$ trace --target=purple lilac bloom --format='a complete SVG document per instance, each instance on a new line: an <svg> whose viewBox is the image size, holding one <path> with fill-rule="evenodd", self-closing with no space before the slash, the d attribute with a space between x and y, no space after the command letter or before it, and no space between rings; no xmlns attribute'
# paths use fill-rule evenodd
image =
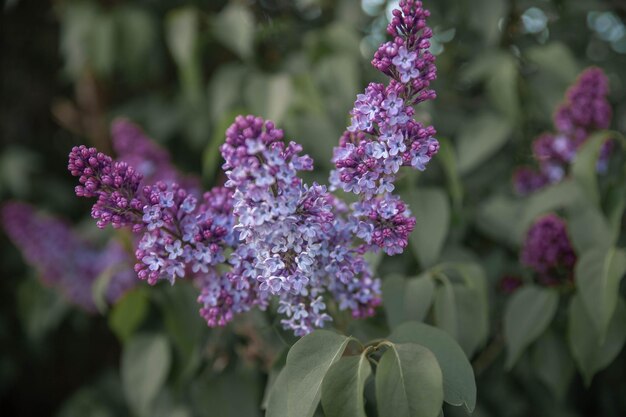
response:
<svg viewBox="0 0 626 417"><path fill-rule="evenodd" d="M366 198L390 192L394 189L393 183L401 166L409 166L423 171L433 155L437 153L439 145L434 136L436 132L432 126L424 126L413 119L414 114L413 105L435 97L435 91L428 89L430 82L436 78L435 58L428 50L433 31L425 25L429 12L423 9L421 2L412 0L401 0L399 10L394 10L392 20L387 29L394 41L383 43L374 56L372 65L391 78L389 84L370 83L363 94L358 95L351 113L351 123L340 141L340 146L335 148L333 158L336 168L331 174L332 189L340 188L347 192L359 194Z"/></svg>
<svg viewBox="0 0 626 417"><path fill-rule="evenodd" d="M524 175L514 174L514 185L519 195L525 195L543 187L561 181L566 175L570 165L576 157L577 150L585 143L592 133L609 127L612 115L612 110L607 99L608 93L608 79L601 69L593 67L582 72L577 80L567 91L565 101L556 111L554 117L554 124L556 133L546 133L539 136L533 143L533 155L539 166L539 171L524 170ZM612 141L607 141L602 147L597 166L598 173L606 171L610 155L614 147ZM540 181L544 183L539 186Z"/></svg>
<svg viewBox="0 0 626 417"><path fill-rule="evenodd" d="M536 220L527 233L521 254L521 262L535 272L539 283L547 287L573 281L573 270L577 258L567 233L567 226L564 220L554 214L548 214Z"/></svg>
<svg viewBox="0 0 626 417"><path fill-rule="evenodd" d="M226 142L221 148L228 180L225 185L234 190L234 213L237 218L235 229L239 233L240 245L231 258L237 267L235 279L257 286L258 298L265 299L275 295L279 301L278 312L286 316L281 322L285 328L292 329L296 335L304 335L332 319L326 312L325 294L329 291L339 302L340 309L349 309L358 317L371 313L379 301L380 291L378 281L373 279L361 251L352 246L352 225L335 215L342 205L319 184L305 185L298 176L298 171L311 170L314 162L308 155L300 156L301 146L293 142L284 143L282 131L275 128L273 123L254 116L239 116L226 132Z"/></svg>
<svg viewBox="0 0 626 417"><path fill-rule="evenodd" d="M223 196L224 192L217 190L207 193L200 202L193 193L188 192L175 183L158 182L151 186L146 185L139 192L141 177L133 168L122 162L118 162L92 148L81 146L72 150L68 167L72 174L79 177L80 186L76 187L76 194L80 197L99 197L92 210L92 216L98 220L98 227L105 227L109 222L115 227L130 226L140 237L135 254L138 261L134 268L138 276L153 286L158 280L165 279L172 283L175 279L185 277L189 270L194 274L208 273L210 268L224 261L224 250L233 239L232 234L232 219L221 212L230 210L219 205L230 204L230 199ZM212 202L213 195L220 197Z"/></svg>
<svg viewBox="0 0 626 417"><path fill-rule="evenodd" d="M397 197L389 194L382 197L376 198L359 202L353 205L354 215L358 219L357 231L357 235L361 238L368 244L381 249L389 255L401 254L408 244L408 238L415 226L416 222L415 218L410 216L410 212L404 203Z"/></svg>
<svg viewBox="0 0 626 417"><path fill-rule="evenodd" d="M60 292L72 303L89 312L94 312L96 308L93 296L93 285L98 278L107 273L110 277L105 295L106 301L111 304L115 303L123 294L135 285L129 254L114 242L108 245L105 249L100 251L75 234L67 224L61 220L48 215L37 213L34 208L24 203L12 202L6 204L2 210L2 223L9 237L20 250L26 261L36 269L42 282Z"/></svg>

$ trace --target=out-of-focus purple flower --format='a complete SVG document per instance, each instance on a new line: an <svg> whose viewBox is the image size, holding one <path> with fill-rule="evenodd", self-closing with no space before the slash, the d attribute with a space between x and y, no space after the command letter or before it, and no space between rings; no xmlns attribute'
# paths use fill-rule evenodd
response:
<svg viewBox="0 0 626 417"><path fill-rule="evenodd" d="M34 208L25 203L11 202L2 207L2 223L7 234L22 253L26 261L36 269L43 283L59 291L72 303L89 312L94 312L96 308L93 296L93 286L96 280L105 274L109 276L105 297L107 302L113 304L127 291L135 285L134 275L131 265L131 257L115 242L110 243L104 250L98 250L79 236L63 221L48 215L37 213Z"/></svg>
<svg viewBox="0 0 626 417"><path fill-rule="evenodd" d="M607 99L608 91L608 79L600 68L591 67L581 73L577 80L567 91L565 102L555 111L554 122L556 133L545 133L539 136L533 143L533 155L539 166L539 172L524 168L523 175L514 174L514 183L518 194L526 195L546 185L559 182L566 176L570 165L575 159L577 151L587 140L593 132L608 128L611 120L612 110ZM597 166L598 173L606 171L609 158L613 148L612 141L607 141L602 148Z"/></svg>
<svg viewBox="0 0 626 417"><path fill-rule="evenodd" d="M571 281L573 277L573 271L577 258L567 233L567 226L564 220L554 214L548 214L536 220L527 233L521 254L521 262L535 272L538 282L544 285L551 286Z"/></svg>
<svg viewBox="0 0 626 417"><path fill-rule="evenodd" d="M114 150L117 156L117 161L126 163L136 169L143 177L142 185L152 185L158 182L172 183L176 182L187 190L200 189L200 182L198 178L182 174L172 163L169 153L146 135L140 127L126 118L116 118L111 125L111 137Z"/></svg>
<svg viewBox="0 0 626 417"><path fill-rule="evenodd" d="M591 67L582 72L576 82L568 90L566 94L566 101L557 110L554 117L554 124L558 131L567 134L578 145L585 141L591 132L608 128L612 117L612 110L607 99L608 93L608 79L602 70L596 67Z"/></svg>
<svg viewBox="0 0 626 417"><path fill-rule="evenodd" d="M513 183L516 193L521 196L526 196L544 187L548 183L548 179L540 172L538 172L529 167L521 167L516 169L513 175Z"/></svg>
<svg viewBox="0 0 626 417"><path fill-rule="evenodd" d="M505 294L511 294L515 292L519 288L523 285L523 280L517 276L507 275L500 278L498 283L498 287L499 291Z"/></svg>

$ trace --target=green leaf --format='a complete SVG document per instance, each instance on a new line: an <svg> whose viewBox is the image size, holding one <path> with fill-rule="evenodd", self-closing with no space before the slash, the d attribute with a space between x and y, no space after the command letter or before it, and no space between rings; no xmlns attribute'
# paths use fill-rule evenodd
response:
<svg viewBox="0 0 626 417"><path fill-rule="evenodd" d="M590 316L586 310L580 297L577 295L572 298L569 311L568 337L570 349L578 368L583 375L586 384L589 385L595 373L607 367L617 356L621 350L626 340L626 307L622 299L619 299L615 312L609 324L604 341L600 341L599 335Z"/></svg>
<svg viewBox="0 0 626 417"><path fill-rule="evenodd" d="M415 278L411 278L406 281L404 300L404 313L407 320L419 321L423 321L433 302L433 298L435 290L435 285L431 275L428 273L424 273Z"/></svg>
<svg viewBox="0 0 626 417"><path fill-rule="evenodd" d="M415 343L426 347L435 355L440 366L443 376L444 401L456 406L464 405L468 412L472 412L476 404L476 388L473 370L471 365L462 349L455 340L445 332L432 326L415 322L407 322L397 327L389 336L389 340L395 343Z"/></svg>
<svg viewBox="0 0 626 417"><path fill-rule="evenodd" d="M327 417L345 417L343 416L365 417L363 392L366 381L371 373L371 366L365 354L357 356L351 356L342 358L331 366L323 381L321 399L324 412Z"/></svg>
<svg viewBox="0 0 626 417"><path fill-rule="evenodd" d="M91 59L91 63L98 74L105 77L112 75L115 63L116 52L115 25L115 21L112 14L103 12L97 15L93 23L91 38L92 42L90 46Z"/></svg>
<svg viewBox="0 0 626 417"><path fill-rule="evenodd" d="M488 112L485 112L480 114L473 116L468 123L461 125L461 129L458 134L457 143L458 166L460 174L466 174L484 162L502 148L508 139L512 130L511 126L507 120Z"/></svg>
<svg viewBox="0 0 626 417"><path fill-rule="evenodd" d="M200 60L198 52L199 14L195 8L189 7L185 7L172 10L167 15L165 21L165 34L168 47L173 58L178 67L179 74L185 97L194 102L200 99L201 95L202 87L200 64Z"/></svg>
<svg viewBox="0 0 626 417"><path fill-rule="evenodd" d="M515 292L509 301L504 314L504 333L507 349L506 369L511 369L526 348L546 330L553 318L556 312L559 297L556 290L534 286L527 286Z"/></svg>
<svg viewBox="0 0 626 417"><path fill-rule="evenodd" d="M411 245L422 267L427 268L435 264L439 258L444 243L447 236L450 222L450 209L448 199L444 191L438 188L421 188L406 191L403 195L417 221L417 228L410 236Z"/></svg>
<svg viewBox="0 0 626 417"><path fill-rule="evenodd" d="M526 53L527 58L540 66L541 71L546 71L555 75L568 84L574 81L579 71L578 65L573 55L567 46L559 42L552 42L546 45L539 45L527 48Z"/></svg>
<svg viewBox="0 0 626 417"><path fill-rule="evenodd" d="M276 123L280 123L290 104L293 90L290 77L286 74L267 75L256 73L248 77L247 83L244 92L245 103L252 113L273 121Z"/></svg>
<svg viewBox="0 0 626 417"><path fill-rule="evenodd" d="M523 204L518 200L502 195L495 195L484 202L480 205L476 217L476 223L480 231L500 242L502 242L513 248L517 249L525 230L519 228L519 221L523 208Z"/></svg>
<svg viewBox="0 0 626 417"><path fill-rule="evenodd" d="M340 359L351 338L324 330L316 330L295 343L288 353L286 365L276 383L277 387L286 382L288 389L281 392L275 388L270 396L267 412L267 417L312 417L320 400L323 379L331 365ZM285 401L287 413L284 413Z"/></svg>
<svg viewBox="0 0 626 417"><path fill-rule="evenodd" d="M455 209L460 210L463 198L463 187L459 176L457 164L457 155L451 141L446 138L439 137L440 148L437 154L437 159L441 164L446 176L449 192Z"/></svg>
<svg viewBox="0 0 626 417"><path fill-rule="evenodd" d="M113 307L108 319L109 326L121 341L124 342L130 337L145 318L148 312L149 304L149 299L145 291L141 288L137 288L125 294L121 300Z"/></svg>
<svg viewBox="0 0 626 417"><path fill-rule="evenodd" d="M537 217L548 212L578 204L583 200L581 190L577 183L569 179L555 185L547 187L535 193L527 200L517 221L511 224L519 225L514 229L517 236L517 241L522 242L528 229Z"/></svg>
<svg viewBox="0 0 626 417"><path fill-rule="evenodd" d="M382 287L383 299L383 303L390 328L394 328L403 322L411 320L418 321L423 321L432 304L435 288L434 281L429 273L425 273L415 278L411 278L406 280L400 276L391 276L384 279Z"/></svg>
<svg viewBox="0 0 626 417"><path fill-rule="evenodd" d="M377 368L376 379L376 397L378 405L378 412L380 417L438 417L443 401L443 387L442 372L434 354L426 348L412 343L396 344L389 347L382 357Z"/></svg>
<svg viewBox="0 0 626 417"><path fill-rule="evenodd" d="M608 247L615 243L613 240L613 233L610 229L606 219L598 208L589 204L582 204L568 209L568 231L573 245L577 253L583 253L594 248Z"/></svg>
<svg viewBox="0 0 626 417"><path fill-rule="evenodd" d="M520 109L520 103L518 95L518 70L516 60L511 54L503 54L497 65L491 68L490 75L486 83L487 92L495 108L500 110L508 119L511 124L515 123L519 117Z"/></svg>
<svg viewBox="0 0 626 417"><path fill-rule="evenodd" d="M214 28L213 32L216 38L224 45L236 53L244 60L252 56L253 49L255 25L254 16L248 8L237 3L230 2L216 17L213 22Z"/></svg>
<svg viewBox="0 0 626 417"><path fill-rule="evenodd" d="M558 336L552 331L549 328L536 342L531 353L531 363L535 374L552 392L557 399L562 399L568 389L575 370L574 363L562 338Z"/></svg>
<svg viewBox="0 0 626 417"><path fill-rule="evenodd" d="M121 376L125 396L132 410L139 415L146 415L151 405L164 383L170 368L170 346L165 336L154 334L138 334L127 343L122 353L121 366Z"/></svg>
<svg viewBox="0 0 626 417"><path fill-rule="evenodd" d="M473 286L453 285L456 304L457 322L457 340L469 357L475 353L477 349L483 345L488 336L489 327L487 307L487 297L486 282L481 285Z"/></svg>
<svg viewBox="0 0 626 417"><path fill-rule="evenodd" d="M241 107L242 87L246 78L248 71L245 67L239 64L226 64L218 67L211 79L208 86L209 108L209 113L212 121L216 123L221 123L225 118L225 113L232 113L236 107ZM222 144L225 131L225 127L220 134L219 144ZM233 116L229 124L235 120Z"/></svg>
<svg viewBox="0 0 626 417"><path fill-rule="evenodd" d="M453 338L458 339L457 305L456 304L455 293L452 285L447 277L443 276L441 278L442 285L437 288L435 293L434 310L434 319L436 326L448 332Z"/></svg>
<svg viewBox="0 0 626 417"><path fill-rule="evenodd" d="M620 283L626 271L626 252L621 249L611 248L607 249L595 248L584 253L578 261L575 268L575 280L579 295L597 331L600 341L604 340L611 318L614 313L618 300Z"/></svg>
<svg viewBox="0 0 626 417"><path fill-rule="evenodd" d="M597 181L597 171L596 167L602 145L611 137L611 133L606 131L602 131L592 135L577 151L576 157L571 168L571 173L576 182L580 185L587 199L599 206L600 196Z"/></svg>

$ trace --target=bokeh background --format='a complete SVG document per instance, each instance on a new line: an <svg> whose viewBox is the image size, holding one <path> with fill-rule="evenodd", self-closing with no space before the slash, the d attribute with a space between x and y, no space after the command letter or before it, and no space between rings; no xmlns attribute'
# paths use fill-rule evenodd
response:
<svg viewBox="0 0 626 417"><path fill-rule="evenodd" d="M393 3L382 0L136 0L67 1L5 0L2 13L0 200L24 200L72 222L80 233L103 245L109 235L97 232L88 216L90 203L73 198L73 180L66 171L67 155L73 144L85 143L110 152L109 122L117 116L125 116L140 124L153 139L167 148L180 170L200 175L206 187L221 181L219 150L225 129L237 114L254 113L274 120L315 159L317 170L308 178L326 182L332 149L344 129L356 94L368 83L382 78L368 63L383 37ZM491 284L491 315L497 328L504 296L494 289L503 272L516 270L516 252L507 245L507 230L491 222L485 202L512 193L510 180L513 169L532 160L530 143L540 132L551 129L552 112L581 69L593 64L604 69L610 79L615 129L626 132L626 2L618 0L427 0L434 34L432 50L438 57L437 100L418 107L419 118L433 123L448 152L435 158L426 174L407 179L444 188L451 205L451 224L444 248L445 257L481 259ZM88 314L68 304L57 292L43 286L8 238L0 231L0 414L8 416L131 416L120 382L121 341L109 314ZM280 353L275 338L255 334L255 317L224 330L209 331L198 316L193 290L158 287L144 304L142 328L166 333L177 350L167 388L159 397L158 416L256 416L271 362ZM475 416L618 416L626 414L626 360L623 353L611 367L597 376L588 390L579 379L557 400L523 365L506 374L500 364L478 371L479 405ZM415 259L410 254L381 265L382 276L389 272L417 274ZM501 361L496 351L488 363ZM463 415L461 410L451 410L449 415Z"/></svg>

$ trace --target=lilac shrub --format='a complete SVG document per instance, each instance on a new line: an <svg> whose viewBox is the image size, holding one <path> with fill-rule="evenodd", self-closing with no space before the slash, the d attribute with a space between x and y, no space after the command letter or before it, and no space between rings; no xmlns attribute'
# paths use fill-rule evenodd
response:
<svg viewBox="0 0 626 417"><path fill-rule="evenodd" d="M39 213L31 206L25 203L9 202L2 209L2 224L7 234L22 253L26 261L38 271L40 279L45 285L58 290L72 303L89 312L97 311L93 296L93 285L98 278L108 274L108 284L105 296L107 302L113 304L128 290L134 286L136 282L132 267L131 257L117 242L112 241L103 250L99 250L80 237L64 222L57 218Z"/></svg>
<svg viewBox="0 0 626 417"><path fill-rule="evenodd" d="M516 192L520 195L527 195L548 185L561 181L567 173L568 168L575 158L578 150L594 132L608 128L611 122L612 112L608 99L608 79L601 69L593 67L582 72L576 82L567 90L565 102L561 104L555 113L554 120L555 133L543 133L533 143L533 155L539 166L538 171L528 167L518 168L513 177L513 181ZM612 142L606 142L602 149L597 167L600 172L606 170L608 159L613 147Z"/></svg>
<svg viewBox="0 0 626 417"><path fill-rule="evenodd" d="M79 180L76 196L98 198L91 212L99 227L130 227L137 237L135 270L139 278L153 285L162 279L174 284L177 279L190 277L200 288L200 313L210 326L224 326L237 314L255 307L266 309L273 301L282 317L282 325L300 337L332 320L328 310L329 302L359 318L370 316L380 302L380 283L365 258L366 253L382 250L390 255L402 253L416 224L405 203L391 193L400 167L407 165L422 171L438 149L434 129L413 121L413 106L436 96L427 86L435 77L434 57L428 51L432 31L426 25L427 12L418 1L402 0L388 28L394 40L381 45L371 64L391 78L388 85L372 83L358 96L351 114L351 123L334 152L335 169L330 176L330 187L316 183L306 184L298 174L313 170L313 161L296 142L285 140L284 133L271 122L255 116L238 116L226 132L226 140L221 149L227 180L223 187L217 187L201 196L177 179L154 178L159 171L143 167L142 154L151 155L156 164L170 164L167 156L144 144L144 151L126 145L124 138L143 136L139 128L123 120L114 126L115 148L123 157L117 160L85 146L74 147L70 154L68 168ZM359 194L360 200L349 206L330 192L339 189Z"/></svg>

